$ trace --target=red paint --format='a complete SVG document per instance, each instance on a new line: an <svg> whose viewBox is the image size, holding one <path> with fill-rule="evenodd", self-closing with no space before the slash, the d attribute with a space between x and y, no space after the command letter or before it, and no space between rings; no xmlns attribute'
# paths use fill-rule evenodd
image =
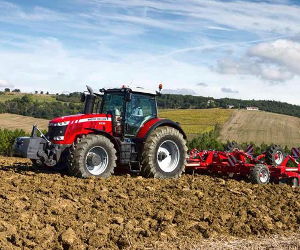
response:
<svg viewBox="0 0 300 250"><path fill-rule="evenodd" d="M300 165L294 157L290 155L287 155L279 166L266 165L265 160L265 154L262 154L255 157L241 150L236 150L230 153L226 152L210 150L204 150L200 151L196 149L192 149L189 154L189 159L188 157L187 162L186 168L197 170L207 171L211 173L221 173L227 175L231 173L235 175L248 176L252 168L257 164L263 164L267 166L270 172L270 178L278 182L281 178L290 178L294 177L298 179L298 183L300 183ZM233 163L229 160L234 157L237 161ZM294 167L289 167L290 163L293 163ZM292 152L296 150L293 148Z"/></svg>
<svg viewBox="0 0 300 250"><path fill-rule="evenodd" d="M76 140L78 136L91 133L94 132L90 130L87 128L92 128L102 130L112 135L112 123L111 118L112 119L111 115L101 114L77 114L79 115L74 115L55 118L54 119L50 121L50 123L69 122L64 137L66 139L59 141L53 141L53 143L58 144L71 144ZM92 119L94 118L98 118L109 119L111 120L100 120L92 121L94 120L88 121L83 121L83 119Z"/></svg>
<svg viewBox="0 0 300 250"><path fill-rule="evenodd" d="M145 138L145 137L150 129L152 128L152 126L161 120L163 119L159 118L153 118L142 125L137 134L137 138Z"/></svg>

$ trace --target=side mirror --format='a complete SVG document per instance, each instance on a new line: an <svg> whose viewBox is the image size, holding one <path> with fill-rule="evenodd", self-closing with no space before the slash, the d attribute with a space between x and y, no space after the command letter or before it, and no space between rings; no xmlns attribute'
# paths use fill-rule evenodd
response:
<svg viewBox="0 0 300 250"><path fill-rule="evenodd" d="M83 93L82 92L80 100L81 102L85 102L86 97L87 96Z"/></svg>
<svg viewBox="0 0 300 250"><path fill-rule="evenodd" d="M125 96L125 100L128 102L130 102L132 98L132 94L128 92L127 92Z"/></svg>

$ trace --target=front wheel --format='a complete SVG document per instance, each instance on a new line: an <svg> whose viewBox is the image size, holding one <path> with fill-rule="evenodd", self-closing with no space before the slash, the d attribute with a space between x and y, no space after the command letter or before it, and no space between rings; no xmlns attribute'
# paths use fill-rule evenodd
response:
<svg viewBox="0 0 300 250"><path fill-rule="evenodd" d="M76 143L71 147L69 156L68 161L68 167L70 174L75 176L84 178L92 176L99 177L109 177L113 174L117 159L116 155L116 151L112 142L106 137L101 135L90 134L78 139Z"/></svg>
<svg viewBox="0 0 300 250"><path fill-rule="evenodd" d="M151 134L147 139L144 146L144 150L142 154L142 173L145 177L164 178L175 178L180 177L184 170L186 164L187 152L186 142L185 141L182 134L175 128L163 126L156 129Z"/></svg>

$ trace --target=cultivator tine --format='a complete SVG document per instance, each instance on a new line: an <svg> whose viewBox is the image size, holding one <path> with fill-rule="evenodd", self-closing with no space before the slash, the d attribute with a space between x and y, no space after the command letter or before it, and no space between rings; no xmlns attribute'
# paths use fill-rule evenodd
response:
<svg viewBox="0 0 300 250"><path fill-rule="evenodd" d="M294 159L298 159L300 156L300 152L299 148L292 148L292 156Z"/></svg>
<svg viewBox="0 0 300 250"><path fill-rule="evenodd" d="M254 151L254 149L253 145L248 145L248 146L245 152L246 154L253 155Z"/></svg>
<svg viewBox="0 0 300 250"><path fill-rule="evenodd" d="M229 155L228 160L230 166L234 167L236 165L237 161L237 160L233 155Z"/></svg>

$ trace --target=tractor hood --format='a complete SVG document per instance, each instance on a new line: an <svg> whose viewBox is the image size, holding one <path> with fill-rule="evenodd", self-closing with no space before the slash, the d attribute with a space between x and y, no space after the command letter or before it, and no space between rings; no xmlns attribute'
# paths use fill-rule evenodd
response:
<svg viewBox="0 0 300 250"><path fill-rule="evenodd" d="M76 123L88 122L97 121L111 121L111 115L103 114L78 114L76 115L64 116L55 118L50 121L49 123L50 127L52 125L62 125L60 126Z"/></svg>

